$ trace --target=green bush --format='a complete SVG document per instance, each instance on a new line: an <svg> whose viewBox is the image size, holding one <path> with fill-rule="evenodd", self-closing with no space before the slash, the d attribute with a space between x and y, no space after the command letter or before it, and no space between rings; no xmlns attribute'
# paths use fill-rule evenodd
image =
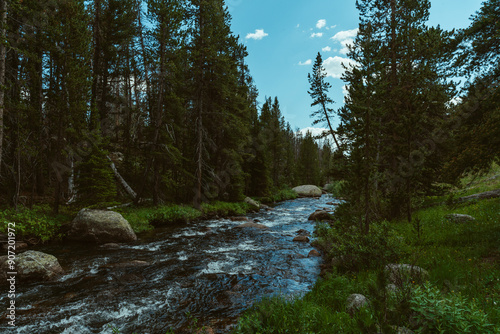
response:
<svg viewBox="0 0 500 334"><path fill-rule="evenodd" d="M107 203L112 202L116 199L117 193L116 185L113 172L110 166L110 163L107 157L107 152L100 147L101 145L92 147L92 152L76 165L75 171L77 176L75 182L78 193L77 199L80 204L85 206L96 205L97 208L101 208L100 203Z"/></svg>
<svg viewBox="0 0 500 334"><path fill-rule="evenodd" d="M326 190L327 190L327 192L331 193L333 197L342 197L342 188L345 184L345 181L334 181L333 183L329 184Z"/></svg>
<svg viewBox="0 0 500 334"><path fill-rule="evenodd" d="M246 203L242 202L231 203L227 202L221 202L217 201L212 203L206 203L202 204L202 212L205 217L209 217L220 216L225 217L235 215L243 215L250 211L250 205Z"/></svg>
<svg viewBox="0 0 500 334"><path fill-rule="evenodd" d="M179 205L171 205L167 206L162 206L158 208L153 212L146 215L148 222L154 226L160 226L170 224L184 224L189 222L200 217L201 213L197 210L191 207Z"/></svg>
<svg viewBox="0 0 500 334"><path fill-rule="evenodd" d="M415 312L414 317L418 324L417 333L500 333L500 328L495 326L488 322L487 315L477 307L475 303L469 301L460 295L452 294L446 297L435 287L429 284L415 288L413 297L410 302L412 310Z"/></svg>
<svg viewBox="0 0 500 334"><path fill-rule="evenodd" d="M324 251L327 261L334 261L337 268L340 272L355 272L368 269L380 268L389 263L398 261L400 257L406 253L407 247L400 236L393 231L389 229L389 225L385 222L371 225L370 234L364 234L356 226L347 226L338 222L334 222L331 226L324 224L318 224L316 228L315 234L317 238L313 244Z"/></svg>
<svg viewBox="0 0 500 334"><path fill-rule="evenodd" d="M53 238L60 237L59 230L62 224L70 218L63 215L52 216L46 212L50 212L50 208L43 206L36 206L31 209L23 208L18 211L11 209L0 211L0 221L4 223L0 227L1 232L6 232L9 222L15 223L16 236L19 238L24 237L24 238L33 237L40 239L43 242Z"/></svg>

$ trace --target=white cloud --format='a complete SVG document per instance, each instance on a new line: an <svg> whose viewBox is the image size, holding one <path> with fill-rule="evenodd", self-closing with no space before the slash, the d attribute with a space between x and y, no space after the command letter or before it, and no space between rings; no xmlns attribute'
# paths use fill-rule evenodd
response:
<svg viewBox="0 0 500 334"><path fill-rule="evenodd" d="M349 50L347 45L352 45L354 42L354 38L357 34L359 30L358 28L350 30L342 31L341 31L335 34L331 39L338 42L342 45L342 47L339 52L339 53L343 54L347 54Z"/></svg>
<svg viewBox="0 0 500 334"><path fill-rule="evenodd" d="M358 28L350 30L342 31L341 31L335 34L332 38L333 40L341 42L342 41L348 39L353 39L358 33L359 29Z"/></svg>
<svg viewBox="0 0 500 334"><path fill-rule="evenodd" d="M312 64L312 60L310 59L309 59L304 62L299 62L299 64L297 65L303 66L310 65Z"/></svg>
<svg viewBox="0 0 500 334"><path fill-rule="evenodd" d="M325 19L321 19L317 21L316 27L319 29L321 29L326 26L326 21Z"/></svg>
<svg viewBox="0 0 500 334"><path fill-rule="evenodd" d="M269 35L263 31L265 30L263 29L256 29L254 33L249 33L246 35L246 39L262 40L265 37Z"/></svg>
<svg viewBox="0 0 500 334"><path fill-rule="evenodd" d="M325 46L327 47L322 48L322 52L331 52L332 50L330 46Z"/></svg>
<svg viewBox="0 0 500 334"><path fill-rule="evenodd" d="M340 42L343 47L342 48L339 52L339 53L343 54L347 54L349 50L348 47L348 46L353 44L354 42L355 41L351 39L347 39Z"/></svg>
<svg viewBox="0 0 500 334"><path fill-rule="evenodd" d="M300 26L300 24L297 24L296 28L299 28Z"/></svg>
<svg viewBox="0 0 500 334"><path fill-rule="evenodd" d="M357 64L353 61L353 60L336 56L334 57L330 57L325 60L324 59L323 65L326 71L328 76L330 76L334 78L341 78L341 77L345 70L342 66L342 64L346 65L347 67L352 64L353 65Z"/></svg>
<svg viewBox="0 0 500 334"><path fill-rule="evenodd" d="M310 37L313 38L318 37L322 37L323 35L324 34L320 32L318 33L312 33Z"/></svg>

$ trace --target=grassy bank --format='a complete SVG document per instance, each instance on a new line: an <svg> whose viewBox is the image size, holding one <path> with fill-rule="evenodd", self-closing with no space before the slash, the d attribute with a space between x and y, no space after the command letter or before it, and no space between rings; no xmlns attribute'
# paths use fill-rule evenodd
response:
<svg viewBox="0 0 500 334"><path fill-rule="evenodd" d="M132 206L120 207L113 210L122 214L136 233L152 230L156 227L177 224L183 224L198 219L206 219L218 217L226 217L244 215L253 210L251 206L243 202L223 202L202 203L201 211L187 205L168 204L157 207L151 206ZM9 208L0 211L0 222L4 222L0 226L0 233L7 233L7 222L16 222L16 235L19 240L31 239L35 242L47 242L53 240L58 240L62 238L61 228L72 220L81 208L74 205L61 207L61 214L53 215L50 204L34 205L31 209L21 207L17 210ZM297 194L290 189L283 189L275 192L272 196L258 199L261 203L274 203L280 201L297 198ZM111 205L107 203L104 207ZM111 203L115 205L120 203Z"/></svg>
<svg viewBox="0 0 500 334"><path fill-rule="evenodd" d="M276 296L257 302L242 318L233 333L395 333L405 327L416 333L500 333L500 198L454 205L442 205L430 207L416 212L413 225L403 221L392 221L372 226L372 231L369 237L358 234L356 230L337 224L330 226L319 224L316 229L316 246L322 250L330 273L321 278L310 292L303 296ZM387 288L387 278L382 269L387 263L406 263L420 266L429 272L428 281L423 284L410 280L402 282L396 292ZM499 172L495 170L490 174L475 180L473 185L469 180L463 180L474 188L459 192L455 196L500 188L500 178L491 178ZM353 314L349 313L346 301L351 293L362 294L368 298L370 305ZM444 217L452 213L466 214L475 217L475 222L457 224ZM445 203L448 195L436 199Z"/></svg>

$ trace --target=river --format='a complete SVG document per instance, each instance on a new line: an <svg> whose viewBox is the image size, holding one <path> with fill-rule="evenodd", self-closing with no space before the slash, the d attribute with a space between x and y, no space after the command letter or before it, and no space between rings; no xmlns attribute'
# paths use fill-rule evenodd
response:
<svg viewBox="0 0 500 334"><path fill-rule="evenodd" d="M269 229L233 228L243 223L224 219L194 222L181 226L157 229L152 233L140 234L138 242L120 245L117 249L74 243L39 247L35 249L57 257L66 274L54 282L18 285L16 302L17 310L16 328L7 330L4 320L0 326L0 332L40 334L44 333L65 334L112 333L111 325L119 329L122 334L163 334L170 329L182 334L197 318L197 324L209 326L217 333L227 333L236 322L238 316L260 298L278 293L301 295L311 289L320 274L321 257L306 257L313 248L310 244L292 241L299 230L305 230L312 234L315 225L307 220L308 216L317 209L328 207L327 202L334 200L324 194L320 199L304 198L280 203L270 211L263 210L247 216L265 226ZM0 305L6 305L7 297L5 293L0 298Z"/></svg>

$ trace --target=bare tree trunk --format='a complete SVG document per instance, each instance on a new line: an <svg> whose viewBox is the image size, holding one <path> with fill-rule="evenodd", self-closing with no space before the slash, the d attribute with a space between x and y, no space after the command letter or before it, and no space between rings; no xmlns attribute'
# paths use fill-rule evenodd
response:
<svg viewBox="0 0 500 334"><path fill-rule="evenodd" d="M4 128L4 114L5 92L4 86L5 82L6 58L6 47L5 43L6 37L7 10L7 0L0 0L0 65L0 175L1 177L2 163L3 144Z"/></svg>
<svg viewBox="0 0 500 334"><path fill-rule="evenodd" d="M338 141L335 135L335 131L334 131L329 118L325 103L322 103L323 110L329 127L331 133L336 145L338 150L341 152L342 152L341 148Z"/></svg>
<svg viewBox="0 0 500 334"><path fill-rule="evenodd" d="M135 200L137 198L137 194L128 184L123 178L118 171L115 165L111 160L109 156L107 157L111 164L112 165L110 165L113 171L115 176L123 187L127 193L130 197Z"/></svg>

